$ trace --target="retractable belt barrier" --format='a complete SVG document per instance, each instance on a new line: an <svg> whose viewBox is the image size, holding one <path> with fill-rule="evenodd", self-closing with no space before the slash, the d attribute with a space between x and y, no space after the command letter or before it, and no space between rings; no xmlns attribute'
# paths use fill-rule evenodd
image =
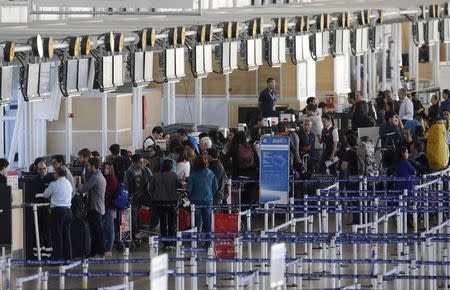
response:
<svg viewBox="0 0 450 290"><path fill-rule="evenodd" d="M176 254L168 259L175 267L167 274L175 279L175 290L184 290L187 278L191 289L198 289L198 278L206 279L208 290L217 287L217 277L232 277L235 289L243 289L250 284L255 289L269 289L270 262L268 251L270 245L277 243L287 243L287 250L285 260L285 284L302 290L304 279L327 279L330 289L350 289L361 287L361 282L370 280L371 288L383 289L390 280L396 288L415 289L447 289L450 281L450 220L445 220L450 209L450 197L444 188L450 188L450 169L419 178L365 177L358 178L326 180L332 185L298 198L290 197L288 204L240 204L229 205L213 206L214 210L224 210L237 215L239 224L243 221L245 230L233 231L199 232L195 225L195 210L205 206L190 205L191 229L177 232L176 237L149 237L148 258L130 259L129 252L126 248L122 259L98 260L40 261L39 229L37 219L37 207L46 205L30 204L21 205L34 207L38 250L38 261L9 259L3 251L0 261L0 285L6 285L6 290L11 288L11 271L15 265L38 266L38 272L31 276L16 278L16 289L22 289L25 283L38 281L40 289L48 289L49 278L59 278L59 289L65 289L67 279L82 278L82 288L88 288L88 278L123 277L123 283L99 289L133 289L134 283L130 279L140 277L150 277L150 271L131 272L129 264L146 264L150 267L152 259L158 256L160 242L175 242ZM229 242L234 246L234 258L216 258L213 248L214 243ZM384 190L376 185L397 182L411 182L413 190ZM88 265L123 265L122 272L92 272ZM350 232L344 232L343 221L344 215L357 214L360 222L352 225ZM263 229L257 229L252 226L255 215L263 215ZM358 184L358 190L342 190L339 185L350 181ZM231 183L241 189L248 183L254 183L258 181L241 179ZM253 258L252 244L260 244L260 258ZM230 271L217 271L218 262L231 264ZM303 180L291 179L292 187L300 183L317 183L319 180ZM341 273L341 268L344 264L353 267L351 273ZM50 267L59 265L58 272L43 271L41 267ZM211 243L213 247L205 248L199 247L201 241ZM351 245L352 250L345 254L342 248L347 245ZM389 252L395 249L395 259L390 259ZM369 271L364 273L364 268L358 265L369 265ZM206 265L206 272L199 267L199 263ZM334 216L334 224L330 223L330 215ZM244 243L248 249L244 256ZM344 282L352 284L343 287ZM280 223L279 217L286 219ZM302 253L297 253L299 245ZM418 227L422 220L423 228Z"/></svg>

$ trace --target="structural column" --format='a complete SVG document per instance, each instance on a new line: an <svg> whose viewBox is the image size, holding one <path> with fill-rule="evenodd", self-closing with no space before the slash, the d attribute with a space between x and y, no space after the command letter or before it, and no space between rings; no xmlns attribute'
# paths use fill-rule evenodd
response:
<svg viewBox="0 0 450 290"><path fill-rule="evenodd" d="M419 81L419 54L418 52L419 48L414 44L412 32L412 23L410 23L409 26L410 35L409 48L409 78L414 80L416 85L416 89L418 89Z"/></svg>
<svg viewBox="0 0 450 290"><path fill-rule="evenodd" d="M387 45L388 41L386 40L385 27L387 26L383 26L382 29L382 34L381 53L381 91L385 91L387 89L386 87L387 67Z"/></svg>
<svg viewBox="0 0 450 290"><path fill-rule="evenodd" d="M70 97L66 97L68 98L64 98L65 102L65 141L66 139L65 148L65 158L66 162L70 162L71 154L73 150L73 121L72 102L72 98Z"/></svg>
<svg viewBox="0 0 450 290"><path fill-rule="evenodd" d="M142 144L142 130L143 126L142 107L142 87L132 87L132 117L133 115L132 122L132 144L133 148L138 149L136 148L141 148Z"/></svg>
<svg viewBox="0 0 450 290"><path fill-rule="evenodd" d="M102 106L101 113L101 126L102 124L101 132L101 156L105 157L107 155L108 149L107 142L108 138L107 115L107 101L108 95L107 91L102 93L101 102L101 108Z"/></svg>
<svg viewBox="0 0 450 290"><path fill-rule="evenodd" d="M440 76L440 51L439 42L436 43L430 47L430 49L432 53L431 55L432 59L432 64L433 70L432 68L433 75L432 73L433 79L433 84L437 86L438 84L439 86Z"/></svg>
<svg viewBox="0 0 450 290"><path fill-rule="evenodd" d="M368 72L369 63L368 52L365 52L363 56L363 80L362 93L364 100L368 101L369 100L368 95L368 87L369 83Z"/></svg>
<svg viewBox="0 0 450 290"><path fill-rule="evenodd" d="M226 123L228 128L231 126L230 121L230 74L226 74L225 77L225 97L226 115Z"/></svg>
<svg viewBox="0 0 450 290"><path fill-rule="evenodd" d="M4 158L5 150L4 133L4 107L0 107L0 158Z"/></svg>
<svg viewBox="0 0 450 290"><path fill-rule="evenodd" d="M359 56L355 56L356 65L355 66L355 71L356 85L356 89L357 91L361 91L361 57Z"/></svg>
<svg viewBox="0 0 450 290"><path fill-rule="evenodd" d="M203 120L202 119L202 79L198 78L196 78L195 81L195 100L196 116L195 121L197 126L202 124Z"/></svg>
<svg viewBox="0 0 450 290"><path fill-rule="evenodd" d="M170 93L169 97L170 101L169 114L169 124L172 124L176 123L176 87L174 82L173 82L169 84L170 88Z"/></svg>

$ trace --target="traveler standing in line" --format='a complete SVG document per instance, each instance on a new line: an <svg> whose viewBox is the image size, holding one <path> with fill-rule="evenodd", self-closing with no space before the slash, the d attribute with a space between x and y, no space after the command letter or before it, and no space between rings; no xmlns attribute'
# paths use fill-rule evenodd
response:
<svg viewBox="0 0 450 290"><path fill-rule="evenodd" d="M110 257L112 256L112 251L115 239L114 220L115 209L113 203L112 205L112 200L116 192L118 186L118 182L114 172L114 167L111 161L106 161L103 166L103 174L106 180L105 201L105 212L103 220L103 223L105 235L105 256Z"/></svg>
<svg viewBox="0 0 450 290"><path fill-rule="evenodd" d="M439 99L436 94L431 97L431 104L432 104L428 109L428 123L430 124L434 122L439 116L440 108L440 104Z"/></svg>
<svg viewBox="0 0 450 290"><path fill-rule="evenodd" d="M0 158L0 184L8 185L7 184L7 176L6 178L7 173L7 169L9 165L8 159Z"/></svg>
<svg viewBox="0 0 450 290"><path fill-rule="evenodd" d="M156 212L157 212L159 216L161 237L176 237L176 228L177 220L176 209L178 197L177 196L177 188L181 187L181 183L176 173L172 171L172 160L168 159L165 159L162 164L161 171L154 175L150 182L149 190L153 206L157 208ZM173 249L175 242L163 242L164 247L167 249Z"/></svg>
<svg viewBox="0 0 450 290"><path fill-rule="evenodd" d="M125 173L131 165L132 164L131 160L129 156L129 153L127 149L121 149L120 152L120 157L116 159L113 163L114 168L115 172L115 175L119 183L123 183Z"/></svg>
<svg viewBox="0 0 450 290"><path fill-rule="evenodd" d="M146 166L150 169L152 173L160 172L161 160L164 156L164 152L162 151L158 145L152 145L147 148L149 156L149 161Z"/></svg>
<svg viewBox="0 0 450 290"><path fill-rule="evenodd" d="M179 179L184 180L185 180L189 177L190 173L190 162L187 160L186 151L182 146L179 146L174 148L173 152L174 156L174 160L176 161L176 173Z"/></svg>
<svg viewBox="0 0 450 290"><path fill-rule="evenodd" d="M321 156L320 167L322 174L325 173L328 167L330 174L336 175L336 164L335 160L337 148L337 145L339 141L339 137L338 132L336 128L334 128L332 119L330 115L323 115L322 118L323 126L324 126L320 140L323 145L323 151ZM332 162L327 168L326 164L327 160L328 161Z"/></svg>
<svg viewBox="0 0 450 290"><path fill-rule="evenodd" d="M268 78L266 82L267 84L267 88L263 90L260 94L258 102L258 105L259 111L263 118L271 117L276 116L276 108L277 96L275 90L276 81L272 78Z"/></svg>
<svg viewBox="0 0 450 290"><path fill-rule="evenodd" d="M207 164L205 160L202 156L197 156L193 163L193 166L191 174L188 179L188 188L187 192L189 198L193 204L206 207L200 207L195 209L195 224L198 229L202 228L202 232L211 232L211 217L214 193L216 193L218 188L217 180L213 172L207 168ZM208 248L209 242L205 244Z"/></svg>
<svg viewBox="0 0 450 290"><path fill-rule="evenodd" d="M218 153L216 149L210 147L207 151L209 169L213 172L217 180L217 191L213 193L213 205L219 205L226 204L227 195L226 194L224 188L225 183L227 178L225 170L222 164L218 159Z"/></svg>
<svg viewBox="0 0 450 290"><path fill-rule="evenodd" d="M111 153L112 154L105 157L106 161L110 161L110 162L114 163L114 161L121 157L120 154L120 145L118 144L113 144L111 145L110 145L109 149Z"/></svg>
<svg viewBox="0 0 450 290"><path fill-rule="evenodd" d="M141 155L135 154L131 157L132 164L126 172L124 179L124 184L128 190L132 208L132 232L133 237L136 237L140 230L139 212L142 205L149 205L149 185L152 177L152 173L148 167L144 166L144 161Z"/></svg>
<svg viewBox="0 0 450 290"><path fill-rule="evenodd" d="M385 118L386 112L386 107L387 105L385 99L382 97L377 97L375 101L375 105L377 116L376 124L380 127L384 125L386 122Z"/></svg>
<svg viewBox="0 0 450 290"><path fill-rule="evenodd" d="M68 260L72 258L70 227L72 218L71 203L73 188L66 176L67 171L60 167L55 169L54 176L56 180L50 183L50 184L45 190L43 194L44 198L50 198L51 217L52 225L53 258L57 260L64 259Z"/></svg>
<svg viewBox="0 0 450 290"><path fill-rule="evenodd" d="M40 238L41 252L42 257L51 257L53 251L52 232L52 226L51 215L48 206L42 206L38 208L38 221ZM36 183L35 187L36 191L35 194L42 194L45 190L55 179L53 175L48 173L48 168L46 163L43 159L37 164L38 174L34 180ZM34 200L35 203L48 203L48 199L41 197L35 197Z"/></svg>
<svg viewBox="0 0 450 290"><path fill-rule="evenodd" d="M78 152L77 157L76 163L77 165L82 167L81 182L83 185L87 182L90 177L91 173L88 169L89 166L88 161L90 160L91 156L91 151L87 148L83 148Z"/></svg>
<svg viewBox="0 0 450 290"><path fill-rule="evenodd" d="M443 111L446 110L450 110L450 100L449 95L450 97L450 91L448 89L444 89L442 92L442 97L444 101L442 101L440 108L439 115L442 116Z"/></svg>
<svg viewBox="0 0 450 290"><path fill-rule="evenodd" d="M74 179L69 169L65 166L64 157L61 155L55 155L52 160L52 165L55 170L58 168L62 168L66 173L65 177L66 177L74 189Z"/></svg>
<svg viewBox="0 0 450 290"><path fill-rule="evenodd" d="M105 213L105 202L106 180L100 170L100 160L97 158L90 158L88 162L88 170L91 176L84 185L76 190L80 194L87 192L87 204L88 212L87 217L90 228L92 241L91 252L91 256L103 256L105 251L105 240L103 224L103 217Z"/></svg>
<svg viewBox="0 0 450 290"><path fill-rule="evenodd" d="M414 118L414 105L407 95L407 93L405 89L400 89L398 93L398 95L400 102L399 116L403 123Z"/></svg>

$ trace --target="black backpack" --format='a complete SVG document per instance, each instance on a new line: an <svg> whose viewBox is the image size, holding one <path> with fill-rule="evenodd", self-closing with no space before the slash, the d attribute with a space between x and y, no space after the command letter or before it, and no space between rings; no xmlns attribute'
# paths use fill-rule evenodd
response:
<svg viewBox="0 0 450 290"><path fill-rule="evenodd" d="M85 220L87 216L87 211L85 203L82 196L78 194L77 194L72 198L71 203L71 207L72 213L74 217L75 218L79 220Z"/></svg>

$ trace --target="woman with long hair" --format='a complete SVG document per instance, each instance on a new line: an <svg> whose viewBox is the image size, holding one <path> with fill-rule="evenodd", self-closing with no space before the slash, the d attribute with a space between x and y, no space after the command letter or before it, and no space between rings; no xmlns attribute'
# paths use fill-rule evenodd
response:
<svg viewBox="0 0 450 290"><path fill-rule="evenodd" d="M114 217L115 209L112 203L113 198L117 189L118 183L117 179L114 172L114 167L111 161L106 161L103 166L103 174L106 180L105 201L105 213L103 217L103 225L105 233L105 256L112 256L112 251L114 243L115 236L114 225Z"/></svg>

